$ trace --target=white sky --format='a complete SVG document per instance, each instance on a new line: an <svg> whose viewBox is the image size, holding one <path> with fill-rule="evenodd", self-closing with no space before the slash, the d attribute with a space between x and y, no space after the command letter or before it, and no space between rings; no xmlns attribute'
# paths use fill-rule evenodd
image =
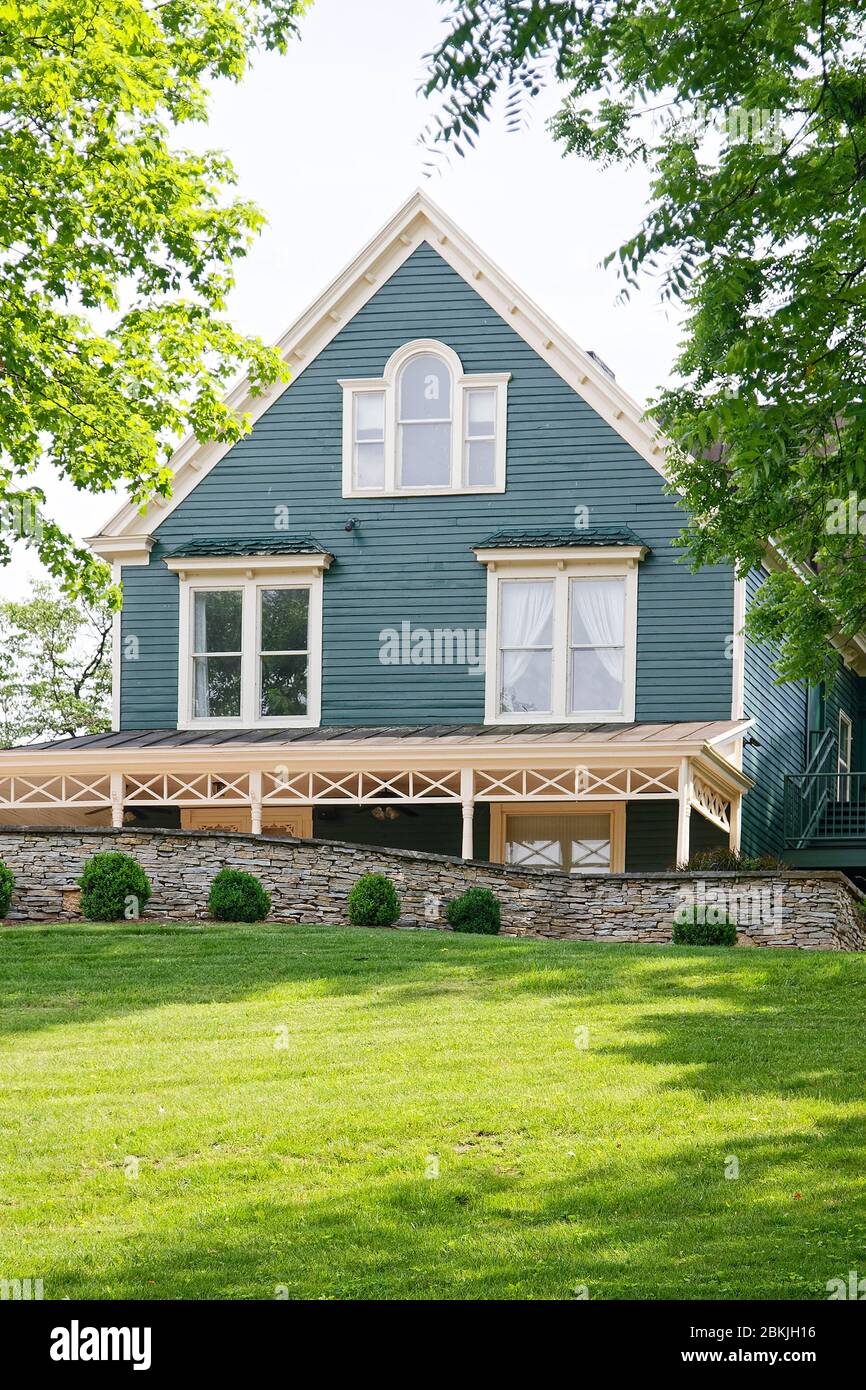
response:
<svg viewBox="0 0 866 1390"><path fill-rule="evenodd" d="M226 150L236 167L239 195L253 198L265 211L269 223L240 267L229 310L237 327L274 341L424 179L425 155L417 140L430 108L416 92L423 73L422 56L437 42L443 14L434 0L317 0L302 24L302 37L285 56L262 56L242 84L215 87L210 127L194 129L186 143ZM544 126L557 102L551 91L536 102L530 128L511 135L500 121L483 131L474 151L464 160L455 157L426 183L429 193L485 251L581 345L599 352L627 390L642 402L665 380L676 348L677 326L647 287L627 305L616 304L618 285L614 272L601 270L599 262L637 227L643 213L648 185L643 170L603 170L572 157L564 158ZM94 534L118 506L118 497L82 495L44 471L37 479L46 490L49 511L78 536ZM38 572L38 564L19 546L11 567L0 571L0 593L21 595Z"/></svg>

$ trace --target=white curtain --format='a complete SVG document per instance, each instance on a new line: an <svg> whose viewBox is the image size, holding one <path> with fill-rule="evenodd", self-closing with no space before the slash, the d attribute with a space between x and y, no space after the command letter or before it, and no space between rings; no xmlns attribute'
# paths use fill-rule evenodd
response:
<svg viewBox="0 0 866 1390"><path fill-rule="evenodd" d="M621 680L622 669L619 649L624 645L624 581L616 579L573 580L571 590L572 614L572 639L577 646L588 645L598 648L597 654L606 672L617 680Z"/></svg>
<svg viewBox="0 0 866 1390"><path fill-rule="evenodd" d="M553 600L553 583L548 581L515 581L503 582L501 597L501 646L509 651L509 669L507 685L503 674L501 702L503 711L512 712L524 706L515 703L515 690L519 688L534 658L541 657L546 659L549 671L549 653L531 649L552 646Z"/></svg>
<svg viewBox="0 0 866 1390"><path fill-rule="evenodd" d="M194 712L196 718L206 718L210 716L208 678L206 657L194 658ZM194 628L193 651L199 653L206 653L208 649L207 638L207 609L206 594L196 594L194 601Z"/></svg>

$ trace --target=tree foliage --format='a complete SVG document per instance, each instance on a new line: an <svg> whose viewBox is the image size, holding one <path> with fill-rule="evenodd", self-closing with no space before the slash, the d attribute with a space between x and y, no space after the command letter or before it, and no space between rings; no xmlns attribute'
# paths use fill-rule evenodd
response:
<svg viewBox="0 0 866 1390"><path fill-rule="evenodd" d="M0 565L8 561L11 542L18 536L35 549L50 572L69 589L93 596L107 585L107 569L44 516L37 527L20 523L45 497L33 484L32 470L44 458L77 487L98 494L125 485L136 502L171 491L167 459L181 434L191 430L201 439L235 440L248 426L223 399L228 378L246 371L256 391L286 375L277 352L235 332L223 314L237 261L263 221L255 205L228 194L235 175L224 154L187 151L172 141L178 126L206 120L209 79L241 79L254 49L285 47L308 0L32 0L0 0Z"/></svg>
<svg viewBox="0 0 866 1390"><path fill-rule="evenodd" d="M642 162L651 172L650 206L633 236L612 255L626 293L646 281L685 311L684 332L674 383L652 405L672 443L668 456L672 478L693 518L683 534L694 565L731 561L742 575L764 557L768 536L786 562L768 577L749 621L753 635L780 641L782 677L827 678L836 663L827 636L849 637L866 627L866 69L866 9L859 0L749 0L713 6L704 0L611 0L610 4L462 0L449 4L446 38L429 57L427 91L441 102L426 134L429 145L471 146L499 91L506 92L508 120L516 122L544 80L554 77L566 85L551 131L564 150L605 164Z"/></svg>
<svg viewBox="0 0 866 1390"><path fill-rule="evenodd" d="M81 599L71 601L45 583L37 583L30 599L0 602L0 746L10 746L33 739L72 736L110 729L111 663L111 613L107 603L91 605Z"/></svg>

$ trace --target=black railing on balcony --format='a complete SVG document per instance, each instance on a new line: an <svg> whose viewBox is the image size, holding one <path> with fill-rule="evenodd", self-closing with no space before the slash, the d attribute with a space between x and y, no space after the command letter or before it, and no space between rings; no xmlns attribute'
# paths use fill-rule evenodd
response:
<svg viewBox="0 0 866 1390"><path fill-rule="evenodd" d="M809 772L785 777L785 840L788 848L803 848L833 841L866 840L866 773L843 773L835 772Z"/></svg>

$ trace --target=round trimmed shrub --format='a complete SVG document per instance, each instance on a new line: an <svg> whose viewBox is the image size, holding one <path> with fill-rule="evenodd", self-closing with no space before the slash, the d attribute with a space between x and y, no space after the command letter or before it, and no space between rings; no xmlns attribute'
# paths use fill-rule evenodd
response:
<svg viewBox="0 0 866 1390"><path fill-rule="evenodd" d="M0 918L4 918L8 913L15 881L14 873L0 861Z"/></svg>
<svg viewBox="0 0 866 1390"><path fill-rule="evenodd" d="M398 920L400 913L400 902L393 884L386 875L379 873L368 873L360 877L351 888L348 895L348 908L349 920L353 925L364 926L391 926Z"/></svg>
<svg viewBox="0 0 866 1390"><path fill-rule="evenodd" d="M271 909L271 898L255 875L236 869L224 868L217 873L211 885L208 902L209 911L214 918L225 921L249 922L260 921L266 918Z"/></svg>
<svg viewBox="0 0 866 1390"><path fill-rule="evenodd" d="M674 920L672 934L672 943L679 945L735 946L737 936L737 923L725 916L716 921L703 908L693 909L684 915L682 920Z"/></svg>
<svg viewBox="0 0 866 1390"><path fill-rule="evenodd" d="M92 921L117 921L124 919L133 920L140 916L152 892L151 882L138 862L130 856L120 852L100 852L91 857L77 881L82 890L81 911L85 918Z"/></svg>
<svg viewBox="0 0 866 1390"><path fill-rule="evenodd" d="M497 934L501 927L501 914L499 901L490 889L479 887L470 887L464 893L448 902L445 913L446 919L456 932L483 934Z"/></svg>

